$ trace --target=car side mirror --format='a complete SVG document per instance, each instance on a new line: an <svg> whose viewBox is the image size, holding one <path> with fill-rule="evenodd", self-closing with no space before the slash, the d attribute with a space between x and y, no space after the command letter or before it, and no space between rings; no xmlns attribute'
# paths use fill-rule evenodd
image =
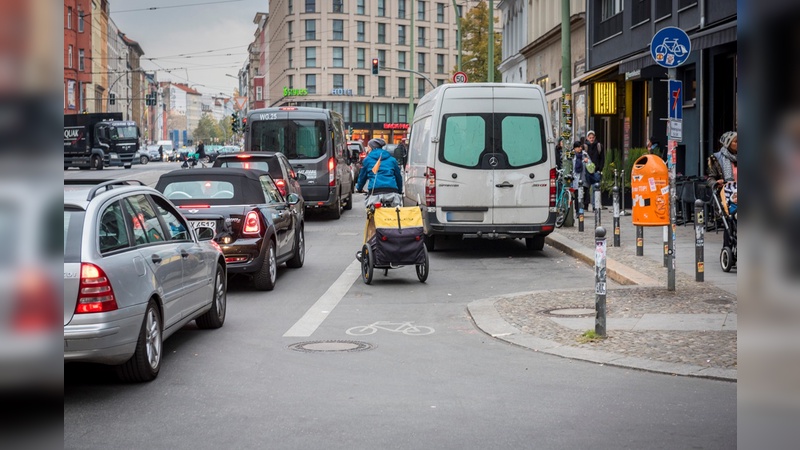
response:
<svg viewBox="0 0 800 450"><path fill-rule="evenodd" d="M207 227L198 227L196 230L198 237L198 241L206 241L214 239L215 232L213 228Z"/></svg>
<svg viewBox="0 0 800 450"><path fill-rule="evenodd" d="M289 193L287 197L287 203L290 205L295 205L300 202L300 197L295 193Z"/></svg>

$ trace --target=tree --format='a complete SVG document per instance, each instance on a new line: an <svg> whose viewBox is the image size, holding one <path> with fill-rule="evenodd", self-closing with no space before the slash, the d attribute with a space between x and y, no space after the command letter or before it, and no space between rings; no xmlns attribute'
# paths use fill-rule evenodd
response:
<svg viewBox="0 0 800 450"><path fill-rule="evenodd" d="M219 121L217 125L220 131L220 141L227 144L232 142L232 136L233 136L230 124L230 119L226 116Z"/></svg>
<svg viewBox="0 0 800 450"><path fill-rule="evenodd" d="M488 82L487 70L488 52L488 19L489 13L486 1L481 0L478 5L469 10L461 22L462 34L462 50L463 56L462 71L466 73L470 82ZM502 39L500 33L494 32L494 80L497 82L501 81L501 72L497 69L501 62L502 55ZM493 22L498 23L496 16ZM456 66L453 72L457 70Z"/></svg>
<svg viewBox="0 0 800 450"><path fill-rule="evenodd" d="M209 113L204 113L200 119L197 127L193 133L193 138L195 141L202 140L206 142L211 142L215 138L221 138L221 132L218 124Z"/></svg>

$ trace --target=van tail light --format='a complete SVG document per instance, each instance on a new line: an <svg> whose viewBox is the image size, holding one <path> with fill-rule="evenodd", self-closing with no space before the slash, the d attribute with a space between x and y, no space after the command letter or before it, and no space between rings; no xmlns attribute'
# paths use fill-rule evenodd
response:
<svg viewBox="0 0 800 450"><path fill-rule="evenodd" d="M366 156L366 152L362 152L359 154L359 158L363 163L363 159L364 160Z"/></svg>
<svg viewBox="0 0 800 450"><path fill-rule="evenodd" d="M118 309L113 290L110 281L107 276L101 268L91 263L82 263L81 266L78 298L75 314L107 312Z"/></svg>
<svg viewBox="0 0 800 450"><path fill-rule="evenodd" d="M260 235L260 221L258 215L256 211L251 211L246 214L243 229L243 234L254 235Z"/></svg>
<svg viewBox="0 0 800 450"><path fill-rule="evenodd" d="M286 181L283 179L274 179L275 183L277 187L280 192L284 198L287 194L286 187Z"/></svg>
<svg viewBox="0 0 800 450"><path fill-rule="evenodd" d="M550 171L549 186L549 204L550 208L555 208L557 192L556 185L557 170L553 167Z"/></svg>
<svg viewBox="0 0 800 450"><path fill-rule="evenodd" d="M14 331L25 333L47 331L57 329L60 319L54 283L48 278L46 274L36 269L28 269L20 272L16 277L15 295L13 305L12 323Z"/></svg>
<svg viewBox="0 0 800 450"><path fill-rule="evenodd" d="M425 199L427 207L436 207L436 169L427 166L425 173Z"/></svg>
<svg viewBox="0 0 800 450"><path fill-rule="evenodd" d="M328 161L329 182L329 186L335 186L335 177L336 161L334 157L331 157Z"/></svg>

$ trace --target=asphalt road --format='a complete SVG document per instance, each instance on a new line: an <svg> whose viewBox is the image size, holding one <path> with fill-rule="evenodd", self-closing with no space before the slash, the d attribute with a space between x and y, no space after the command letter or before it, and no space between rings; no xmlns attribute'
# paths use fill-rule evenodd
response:
<svg viewBox="0 0 800 450"><path fill-rule="evenodd" d="M306 228L307 252L303 269L280 268L275 291L255 292L246 280L231 278L225 327L208 332L189 325L165 342L165 356L159 377L151 383L134 385L118 383L109 369L92 365L70 365L65 368L64 448L268 448L272 449L505 448L736 448L736 383L653 374L559 358L516 347L487 336L475 327L465 309L469 302L491 296L540 289L592 286L593 270L547 246L543 252L528 252L521 241L444 241L430 257L430 276L425 284L418 282L413 266L377 273L371 286L362 283L353 259L362 242L363 216L359 209L364 196L356 195L356 207L335 221L308 213ZM128 169L109 168L100 173L72 170L65 172L65 178L129 177L153 185L162 171L180 166L176 163L153 163ZM290 348L297 343L305 352Z"/></svg>

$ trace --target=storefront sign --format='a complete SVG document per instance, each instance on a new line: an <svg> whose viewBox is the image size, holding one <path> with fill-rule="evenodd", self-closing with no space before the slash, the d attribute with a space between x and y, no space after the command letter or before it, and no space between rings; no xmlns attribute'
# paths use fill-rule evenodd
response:
<svg viewBox="0 0 800 450"><path fill-rule="evenodd" d="M641 71L642 70L638 69L637 70L631 71L625 73L625 79L626 81L634 79L639 79L641 76Z"/></svg>
<svg viewBox="0 0 800 450"><path fill-rule="evenodd" d="M405 130L409 128L409 124L405 123L384 123L383 125L383 129L397 130L400 129Z"/></svg>
<svg viewBox="0 0 800 450"><path fill-rule="evenodd" d="M308 95L308 93L307 89L296 89L285 87L283 89L283 95L284 97L293 96L304 96Z"/></svg>
<svg viewBox="0 0 800 450"><path fill-rule="evenodd" d="M599 115L612 115L617 113L616 102L616 82L596 82L594 85L594 114Z"/></svg>
<svg viewBox="0 0 800 450"><path fill-rule="evenodd" d="M348 89L339 88L335 89L331 89L330 95L346 96L352 96L354 95L352 89Z"/></svg>

